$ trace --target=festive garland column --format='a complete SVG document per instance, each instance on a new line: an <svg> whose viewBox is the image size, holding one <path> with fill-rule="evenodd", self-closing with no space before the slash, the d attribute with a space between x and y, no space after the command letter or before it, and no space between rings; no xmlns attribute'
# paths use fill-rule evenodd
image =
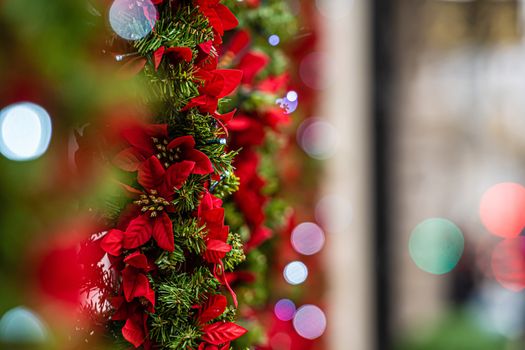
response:
<svg viewBox="0 0 525 350"><path fill-rule="evenodd" d="M118 176L122 189L122 196L113 201L109 199L107 208L102 211L109 229L86 244L86 252L101 249L86 265L94 270L85 285L85 293L96 289L101 296L87 311L117 341L122 340L138 347L164 349L229 349L231 341L245 333L245 329L234 323L237 300L225 277L225 271L230 271L245 258L240 237L225 226L221 199L232 194L238 188L239 180L235 175L231 164L236 152L226 152L224 138L227 132L224 123L232 118L234 110L223 111L222 99L235 90L242 77L242 71L218 69L218 53L224 32L237 26L237 20L227 7L214 0L154 0L155 7L148 1L130 2L130 6L140 3L143 14L153 26L151 33L139 40L126 43L115 37L111 49L122 48L128 51L118 52L117 61L123 61L126 72L136 73L147 82L149 92L144 101L155 116L151 123L126 120L114 129L112 135L118 135L119 152L106 156L120 172ZM98 261L105 253L112 266L109 271ZM228 306L227 298L220 290L228 290L233 305ZM76 158L82 159L82 148Z"/></svg>

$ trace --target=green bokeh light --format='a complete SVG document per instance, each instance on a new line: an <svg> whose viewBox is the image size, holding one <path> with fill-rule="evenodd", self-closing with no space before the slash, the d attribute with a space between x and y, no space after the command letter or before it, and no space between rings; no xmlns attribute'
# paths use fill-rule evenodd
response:
<svg viewBox="0 0 525 350"><path fill-rule="evenodd" d="M455 224L448 220L440 218L432 218L424 221L417 225L412 232L409 244L409 250L411 258L420 269L430 273L440 275L450 272L457 264L462 255L464 247L464 240L462 232Z"/></svg>

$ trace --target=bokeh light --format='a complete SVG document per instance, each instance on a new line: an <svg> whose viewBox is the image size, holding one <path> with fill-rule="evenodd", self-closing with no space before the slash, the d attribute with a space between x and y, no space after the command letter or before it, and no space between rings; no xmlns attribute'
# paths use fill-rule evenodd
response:
<svg viewBox="0 0 525 350"><path fill-rule="evenodd" d="M272 350L290 350L292 346L292 340L289 334L288 334L284 332L279 332L277 333L271 337L270 342L270 346Z"/></svg>
<svg viewBox="0 0 525 350"><path fill-rule="evenodd" d="M331 85L335 78L332 74L328 74L323 69L328 66L330 59L326 53L318 52L312 52L305 56L301 61L299 67L299 75L303 83L308 87L312 89L317 89L319 90L324 89Z"/></svg>
<svg viewBox="0 0 525 350"><path fill-rule="evenodd" d="M298 93L295 91L292 90L287 93L286 98L287 100L293 102L297 101L298 97Z"/></svg>
<svg viewBox="0 0 525 350"><path fill-rule="evenodd" d="M518 292L525 289L525 237L520 236L514 238L502 240L494 248L491 261L492 271L495 278L502 286L512 291Z"/></svg>
<svg viewBox="0 0 525 350"><path fill-rule="evenodd" d="M516 183L500 183L490 188L482 195L480 206L480 216L483 224L489 232L495 235L508 238L518 236L525 226L525 187Z"/></svg>
<svg viewBox="0 0 525 350"><path fill-rule="evenodd" d="M304 338L309 339L315 339L319 337L323 334L326 329L327 322L326 317L323 311L318 307L314 305L304 305L298 309L293 320L294 328L298 334Z"/></svg>
<svg viewBox="0 0 525 350"><path fill-rule="evenodd" d="M298 101L296 97L296 99L292 101L290 100L286 97L282 98L280 98L276 99L276 104L280 105L278 106L284 109L286 114L288 114L292 113L296 110L298 106Z"/></svg>
<svg viewBox="0 0 525 350"><path fill-rule="evenodd" d="M315 254L321 250L324 244L325 240L325 236L323 231L317 224L310 222L304 222L295 227L291 235L291 242L294 249L299 253L305 255L311 255Z"/></svg>
<svg viewBox="0 0 525 350"><path fill-rule="evenodd" d="M449 272L456 266L462 255L464 247L464 238L460 229L452 222L446 219L440 218L432 218L424 221L417 225L412 232L409 243L409 251L412 259L418 267L424 271L434 274L444 274Z"/></svg>
<svg viewBox="0 0 525 350"><path fill-rule="evenodd" d="M317 0L315 1L317 9L321 14L329 19L335 20L344 18L350 14L351 7L354 2L351 0Z"/></svg>
<svg viewBox="0 0 525 350"><path fill-rule="evenodd" d="M157 20L158 12L151 0L115 0L112 5L109 12L109 22L111 27L116 34L126 40L138 40L148 35L153 29Z"/></svg>
<svg viewBox="0 0 525 350"><path fill-rule="evenodd" d="M48 333L47 328L43 322L35 313L24 307L16 307L6 312L0 320L0 343L7 344L42 344L47 341Z"/></svg>
<svg viewBox="0 0 525 350"><path fill-rule="evenodd" d="M493 281L485 281L470 303L468 310L472 318L480 327L488 332L501 335L511 339L516 339L521 335L525 326L525 299L523 293L516 293L505 289Z"/></svg>
<svg viewBox="0 0 525 350"><path fill-rule="evenodd" d="M277 46L280 42L280 38L279 36L274 34L275 35L271 35L268 39L268 43L272 46Z"/></svg>
<svg viewBox="0 0 525 350"><path fill-rule="evenodd" d="M323 160L330 158L336 153L339 145L339 134L336 128L331 124L316 118L312 118L303 122L297 130L297 139L298 143L305 153L314 159Z"/></svg>
<svg viewBox="0 0 525 350"><path fill-rule="evenodd" d="M297 285L303 283L307 279L308 275L308 270L307 266L303 263L299 261L293 261L285 266L283 273L284 279L285 277L286 282L292 285Z"/></svg>
<svg viewBox="0 0 525 350"><path fill-rule="evenodd" d="M351 224L353 215L352 212L352 207L348 198L335 194L330 194L321 198L317 203L315 209L315 217L318 223L329 232L338 233L346 231Z"/></svg>
<svg viewBox="0 0 525 350"><path fill-rule="evenodd" d="M50 116L45 109L35 104L26 102L6 106L0 113L0 126L1 130L0 143L0 152L6 157L12 160L19 161L26 161L40 157L47 150L51 138L52 128Z"/></svg>
<svg viewBox="0 0 525 350"><path fill-rule="evenodd" d="M296 307L292 300L286 299L281 299L276 303L274 308L274 312L277 318L282 321L288 321L292 319L293 319L294 315L295 315Z"/></svg>

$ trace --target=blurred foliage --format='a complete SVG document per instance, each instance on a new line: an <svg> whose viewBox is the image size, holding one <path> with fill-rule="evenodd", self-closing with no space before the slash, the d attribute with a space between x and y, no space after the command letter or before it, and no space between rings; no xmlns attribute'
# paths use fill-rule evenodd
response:
<svg viewBox="0 0 525 350"><path fill-rule="evenodd" d="M511 341L499 335L488 333L479 327L470 314L464 311L458 310L447 314L436 324L431 326L425 325L414 331L405 338L401 338L394 347L395 350L437 350L450 349L473 350L515 350L522 349L520 343Z"/></svg>

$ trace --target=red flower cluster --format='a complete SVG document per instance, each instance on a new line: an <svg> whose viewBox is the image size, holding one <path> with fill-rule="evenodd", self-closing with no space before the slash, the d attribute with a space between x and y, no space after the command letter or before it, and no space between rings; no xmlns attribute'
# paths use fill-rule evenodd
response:
<svg viewBox="0 0 525 350"><path fill-rule="evenodd" d="M214 169L209 157L197 149L193 136L171 137L167 124L143 124L135 123L120 130L120 137L125 145L113 159L113 164L124 171L136 174L137 186L121 185L133 199L121 215L118 224L96 242L107 255L118 280L118 294L110 299L115 312L111 320L125 321L122 330L123 337L136 347L143 346L146 350L154 347L149 338L148 314L155 312L156 297L151 282L158 273L154 260L164 251L175 251L175 245L172 218L178 211L173 202L177 193L191 175L213 175ZM214 40L201 43L196 47L161 46L151 53L151 62L155 70L163 71L163 64L185 62L190 65L195 80L199 85L199 95L191 99L181 112L193 108L209 114L221 123L231 120L235 111L222 115L217 112L218 101L233 92L241 82L243 72L239 70L218 69L218 51L224 32L237 26L238 21L226 6L220 4L220 0L193 0L201 14L207 18L214 32ZM206 248L201 258L212 266L215 277L231 291L235 305L236 299L225 277L222 259L233 249L228 243L229 227L224 225L224 212L221 201L206 190L194 215L198 218L199 224L206 227L204 237ZM226 297L219 295L208 295L206 304L198 306L198 322L201 326L202 342L198 349L228 349L231 341L246 333L245 329L231 322L208 323L225 312L227 304ZM135 74L140 71L148 61L143 57L138 57L133 64ZM164 6L166 1L156 0L155 5Z"/></svg>
<svg viewBox="0 0 525 350"><path fill-rule="evenodd" d="M232 120L228 122L227 126L231 136L230 145L231 149L242 149L235 160L236 174L240 179L240 188L234 195L235 202L243 214L251 232L251 236L246 245L247 250L253 249L272 236L272 231L264 225L265 219L264 208L269 199L263 193L263 189L266 183L263 178L259 175L260 157L256 149L264 143L268 128L276 130L283 124L287 123L289 119L284 110L276 106L261 110L249 111L242 111ZM282 91L286 86L288 80L286 75L276 77L272 76L260 81L256 82L256 77L265 67L270 60L265 54L249 50L250 36L247 31L239 30L229 43L227 49L221 56L221 64L227 65L234 61L238 62L236 66L243 74L242 83L242 89L251 92L256 91L271 94L275 94Z"/></svg>

